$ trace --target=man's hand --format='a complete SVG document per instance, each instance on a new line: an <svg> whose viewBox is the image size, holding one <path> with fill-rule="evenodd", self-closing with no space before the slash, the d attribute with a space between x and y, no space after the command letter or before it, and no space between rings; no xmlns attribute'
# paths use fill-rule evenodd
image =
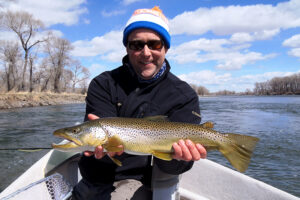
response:
<svg viewBox="0 0 300 200"><path fill-rule="evenodd" d="M201 159L202 158L206 158L207 153L205 148L200 144L195 144L190 140L179 140L179 142L178 143L174 143L173 146L174 151L173 158L178 160L193 161L197 161Z"/></svg>
<svg viewBox="0 0 300 200"><path fill-rule="evenodd" d="M102 150L104 150L102 146L98 146L96 147L94 152L90 151L86 151L85 150L84 155L89 157L93 155L94 155L96 159L100 159L106 155L107 153ZM114 157L116 155L120 155L125 151L122 151L118 152L108 152L108 153L110 157ZM94 120L99 119L99 117L93 114L88 114L88 119L90 120ZM123 146L121 145L117 147L123 148Z"/></svg>

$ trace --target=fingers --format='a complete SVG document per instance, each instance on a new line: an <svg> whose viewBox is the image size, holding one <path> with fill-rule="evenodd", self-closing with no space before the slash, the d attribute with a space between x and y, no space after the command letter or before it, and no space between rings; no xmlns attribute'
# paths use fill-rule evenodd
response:
<svg viewBox="0 0 300 200"><path fill-rule="evenodd" d="M91 120L95 120L100 118L96 115L92 114L88 114L88 119Z"/></svg>
<svg viewBox="0 0 300 200"><path fill-rule="evenodd" d="M188 152L189 157L187 158L191 158L191 160L197 161L201 158L201 154L200 153L196 147L196 146L192 141L188 140L186 140L185 143L189 151Z"/></svg>
<svg viewBox="0 0 300 200"><path fill-rule="evenodd" d="M103 152L103 148L102 146L98 146L96 147L94 152L90 151L85 151L84 154L85 156L89 157L93 155L94 155L96 159L101 159L104 155L105 157L105 154L107 153Z"/></svg>
<svg viewBox="0 0 300 200"><path fill-rule="evenodd" d="M181 147L182 151L182 159L187 161L191 161L193 159L190 151L187 145L185 144L187 143L182 140L179 141L179 146Z"/></svg>
<svg viewBox="0 0 300 200"><path fill-rule="evenodd" d="M85 156L89 157L95 154L93 153L95 152L89 151L85 151L84 154Z"/></svg>
<svg viewBox="0 0 300 200"><path fill-rule="evenodd" d="M196 148L197 148L201 156L201 158L206 158L207 156L207 152L205 148L203 148L205 147L200 144L196 144Z"/></svg>
<svg viewBox="0 0 300 200"><path fill-rule="evenodd" d="M178 144L178 143L175 142L172 147L173 147L174 151L173 158L179 160L180 160L181 157L182 159L182 152L181 148Z"/></svg>
<svg viewBox="0 0 300 200"><path fill-rule="evenodd" d="M175 159L189 161L196 161L202 158L206 158L207 153L205 149L202 145L198 144L194 144L191 140L185 140L187 141L181 140L179 140L179 142L173 144L174 153L173 158Z"/></svg>
<svg viewBox="0 0 300 200"><path fill-rule="evenodd" d="M117 152L104 152L104 148L102 146L98 146L96 147L94 152L90 151L85 151L84 154L85 156L89 157L93 155L94 155L96 159L100 159L102 158L108 153L110 157L114 157L116 155L120 156L124 151L124 150ZM123 146L121 145L117 146L121 149L123 149Z"/></svg>
<svg viewBox="0 0 300 200"><path fill-rule="evenodd" d="M123 149L122 151L116 152L116 155L120 156L120 155L124 153L124 147L122 146L124 145L119 145L118 147L122 149Z"/></svg>
<svg viewBox="0 0 300 200"><path fill-rule="evenodd" d="M109 156L114 157L116 155L120 156L124 151L124 150L117 152L108 152ZM124 145L121 145L117 146L118 148L123 149L123 146Z"/></svg>
<svg viewBox="0 0 300 200"><path fill-rule="evenodd" d="M102 146L98 146L95 148L94 155L96 159L100 159L106 155L106 153L102 150L104 150Z"/></svg>

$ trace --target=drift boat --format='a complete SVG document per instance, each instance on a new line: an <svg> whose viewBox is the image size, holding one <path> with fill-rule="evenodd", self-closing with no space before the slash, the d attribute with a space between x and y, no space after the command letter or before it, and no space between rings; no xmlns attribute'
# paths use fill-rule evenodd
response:
<svg viewBox="0 0 300 200"><path fill-rule="evenodd" d="M269 185L238 172L206 159L203 159L194 163L193 168L182 175L179 186L178 192L181 200L255 200L259 199L282 200L299 200L299 198ZM5 189L0 195L0 200L42 200L46 199L65 200L71 196L73 186L82 178L78 169L78 162L81 155L68 152L62 152L55 150L51 150L33 165ZM133 192L131 187L125 187L120 189L123 190L121 199L125 199L126 193Z"/></svg>

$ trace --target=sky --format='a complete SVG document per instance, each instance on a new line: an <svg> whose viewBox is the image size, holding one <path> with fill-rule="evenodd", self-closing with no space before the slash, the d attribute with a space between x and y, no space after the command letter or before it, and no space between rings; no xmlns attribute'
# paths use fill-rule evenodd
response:
<svg viewBox="0 0 300 200"><path fill-rule="evenodd" d="M66 0L0 0L0 11L9 10L13 11L22 10L31 13L34 17L43 21L47 29L53 31L56 35L68 39L74 47L71 54L89 69L92 78L104 71L111 70L121 65L122 57L126 55L125 48L122 43L123 31L127 22L135 10L141 8L151 8L158 5L169 20L171 39L171 47L165 55L171 66L171 72L189 83L204 86L211 92L226 90L242 92L248 89L253 90L255 82L264 82L275 77L288 76L300 72L300 0L183 0ZM9 32L0 31L0 40L13 37Z"/></svg>

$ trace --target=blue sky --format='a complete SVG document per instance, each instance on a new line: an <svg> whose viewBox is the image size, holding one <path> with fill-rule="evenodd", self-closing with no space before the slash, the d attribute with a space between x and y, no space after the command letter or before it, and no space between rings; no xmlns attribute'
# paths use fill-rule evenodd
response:
<svg viewBox="0 0 300 200"><path fill-rule="evenodd" d="M166 56L171 64L171 71L182 79L190 83L204 86L212 92L223 90L243 91L254 88L254 83L265 81L277 76L285 76L300 72L300 0L281 1L277 0L181 0L81 0L22 0L8 1L0 0L2 6L1 10L25 10L44 22L47 28L53 30L58 36L66 38L71 41L74 47L72 55L91 71L91 78L106 70L110 70L119 66L122 58L126 53L122 42L122 32L127 21L135 10L139 8L151 8L158 5L169 20L171 36L171 47ZM0 39L8 38L10 34L0 31Z"/></svg>

